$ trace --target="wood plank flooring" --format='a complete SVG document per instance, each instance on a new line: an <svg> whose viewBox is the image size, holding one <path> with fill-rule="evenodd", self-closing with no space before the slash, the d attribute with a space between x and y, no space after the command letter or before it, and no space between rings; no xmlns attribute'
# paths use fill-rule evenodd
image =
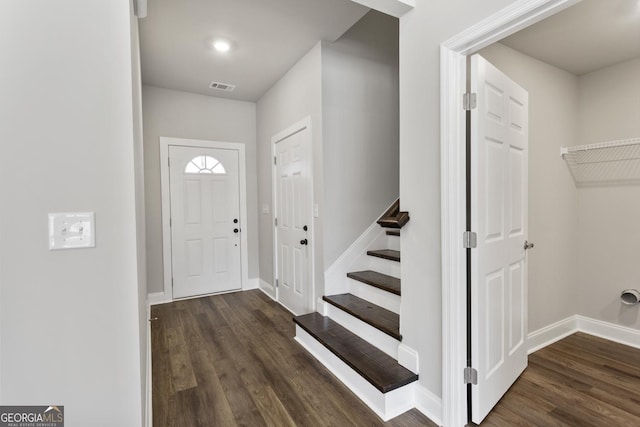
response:
<svg viewBox="0 0 640 427"><path fill-rule="evenodd" d="M576 333L529 356L529 366L480 426L538 426L542 427L557 426L603 427L614 426L640 426L640 350L581 333Z"/></svg>
<svg viewBox="0 0 640 427"><path fill-rule="evenodd" d="M371 426L386 425L395 427L436 426L415 409L385 424L381 420L293 339L295 333L291 314L258 290L181 301L152 307L152 317L159 318L152 322L153 419L155 427L230 426Z"/></svg>
<svg viewBox="0 0 640 427"><path fill-rule="evenodd" d="M289 313L258 290L182 301L152 307L152 317L159 317L152 325L153 387L153 417L155 427L230 426L386 426L435 426L417 410L412 410L385 424L321 365L293 340L294 326ZM481 426L581 426L640 426L640 350L632 348L581 333L577 333L529 356L529 366L485 420Z"/></svg>

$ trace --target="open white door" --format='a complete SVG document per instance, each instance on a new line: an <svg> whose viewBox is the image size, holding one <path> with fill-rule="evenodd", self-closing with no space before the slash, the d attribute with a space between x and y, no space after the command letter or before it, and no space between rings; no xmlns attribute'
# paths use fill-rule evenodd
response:
<svg viewBox="0 0 640 427"><path fill-rule="evenodd" d="M482 57L474 54L471 58L471 92L477 95L477 107L471 111L471 227L477 234L477 249L472 251L471 276L471 351L472 367L477 370L477 385L472 385L472 421L479 424L527 366L527 274L525 248L528 230L527 222L528 104L528 93Z"/></svg>
<svg viewBox="0 0 640 427"><path fill-rule="evenodd" d="M273 137L275 160L274 174L275 178L276 236L276 263L277 297L279 302L297 315L313 311L311 282L312 244L311 218L312 186L310 160L311 132L308 124L303 122Z"/></svg>
<svg viewBox="0 0 640 427"><path fill-rule="evenodd" d="M179 146L169 145L170 212L171 216L172 293L173 299L240 289L242 285L241 272L241 234L239 191L239 154L237 150Z"/></svg>

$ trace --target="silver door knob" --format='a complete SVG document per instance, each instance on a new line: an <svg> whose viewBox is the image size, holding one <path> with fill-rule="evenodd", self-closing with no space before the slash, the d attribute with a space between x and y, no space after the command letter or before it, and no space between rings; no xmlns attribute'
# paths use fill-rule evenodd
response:
<svg viewBox="0 0 640 427"><path fill-rule="evenodd" d="M534 247L534 243L531 243L525 240L524 245L524 249L526 250L530 249Z"/></svg>

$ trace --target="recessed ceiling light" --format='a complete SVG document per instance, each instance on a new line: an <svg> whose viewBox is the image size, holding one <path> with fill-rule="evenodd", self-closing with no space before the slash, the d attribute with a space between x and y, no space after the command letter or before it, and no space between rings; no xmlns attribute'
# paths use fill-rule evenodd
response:
<svg viewBox="0 0 640 427"><path fill-rule="evenodd" d="M229 52L231 50L232 46L231 42L227 40L223 39L215 39L213 42L213 48L217 51L223 53Z"/></svg>

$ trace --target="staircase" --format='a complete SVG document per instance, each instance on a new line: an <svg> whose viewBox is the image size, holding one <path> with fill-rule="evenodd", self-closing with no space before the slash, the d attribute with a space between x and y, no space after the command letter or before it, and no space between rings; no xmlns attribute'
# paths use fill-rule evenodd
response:
<svg viewBox="0 0 640 427"><path fill-rule="evenodd" d="M377 233L376 237L351 265L365 267L346 273L344 292L324 296L318 304L318 312L292 318L296 325L296 340L321 362L385 421L394 417L413 407L413 383L418 379L418 375L398 363L399 347L402 341L399 315L401 292L400 269L400 230L409 220L408 212L400 212L398 199L381 217L371 232Z"/></svg>

